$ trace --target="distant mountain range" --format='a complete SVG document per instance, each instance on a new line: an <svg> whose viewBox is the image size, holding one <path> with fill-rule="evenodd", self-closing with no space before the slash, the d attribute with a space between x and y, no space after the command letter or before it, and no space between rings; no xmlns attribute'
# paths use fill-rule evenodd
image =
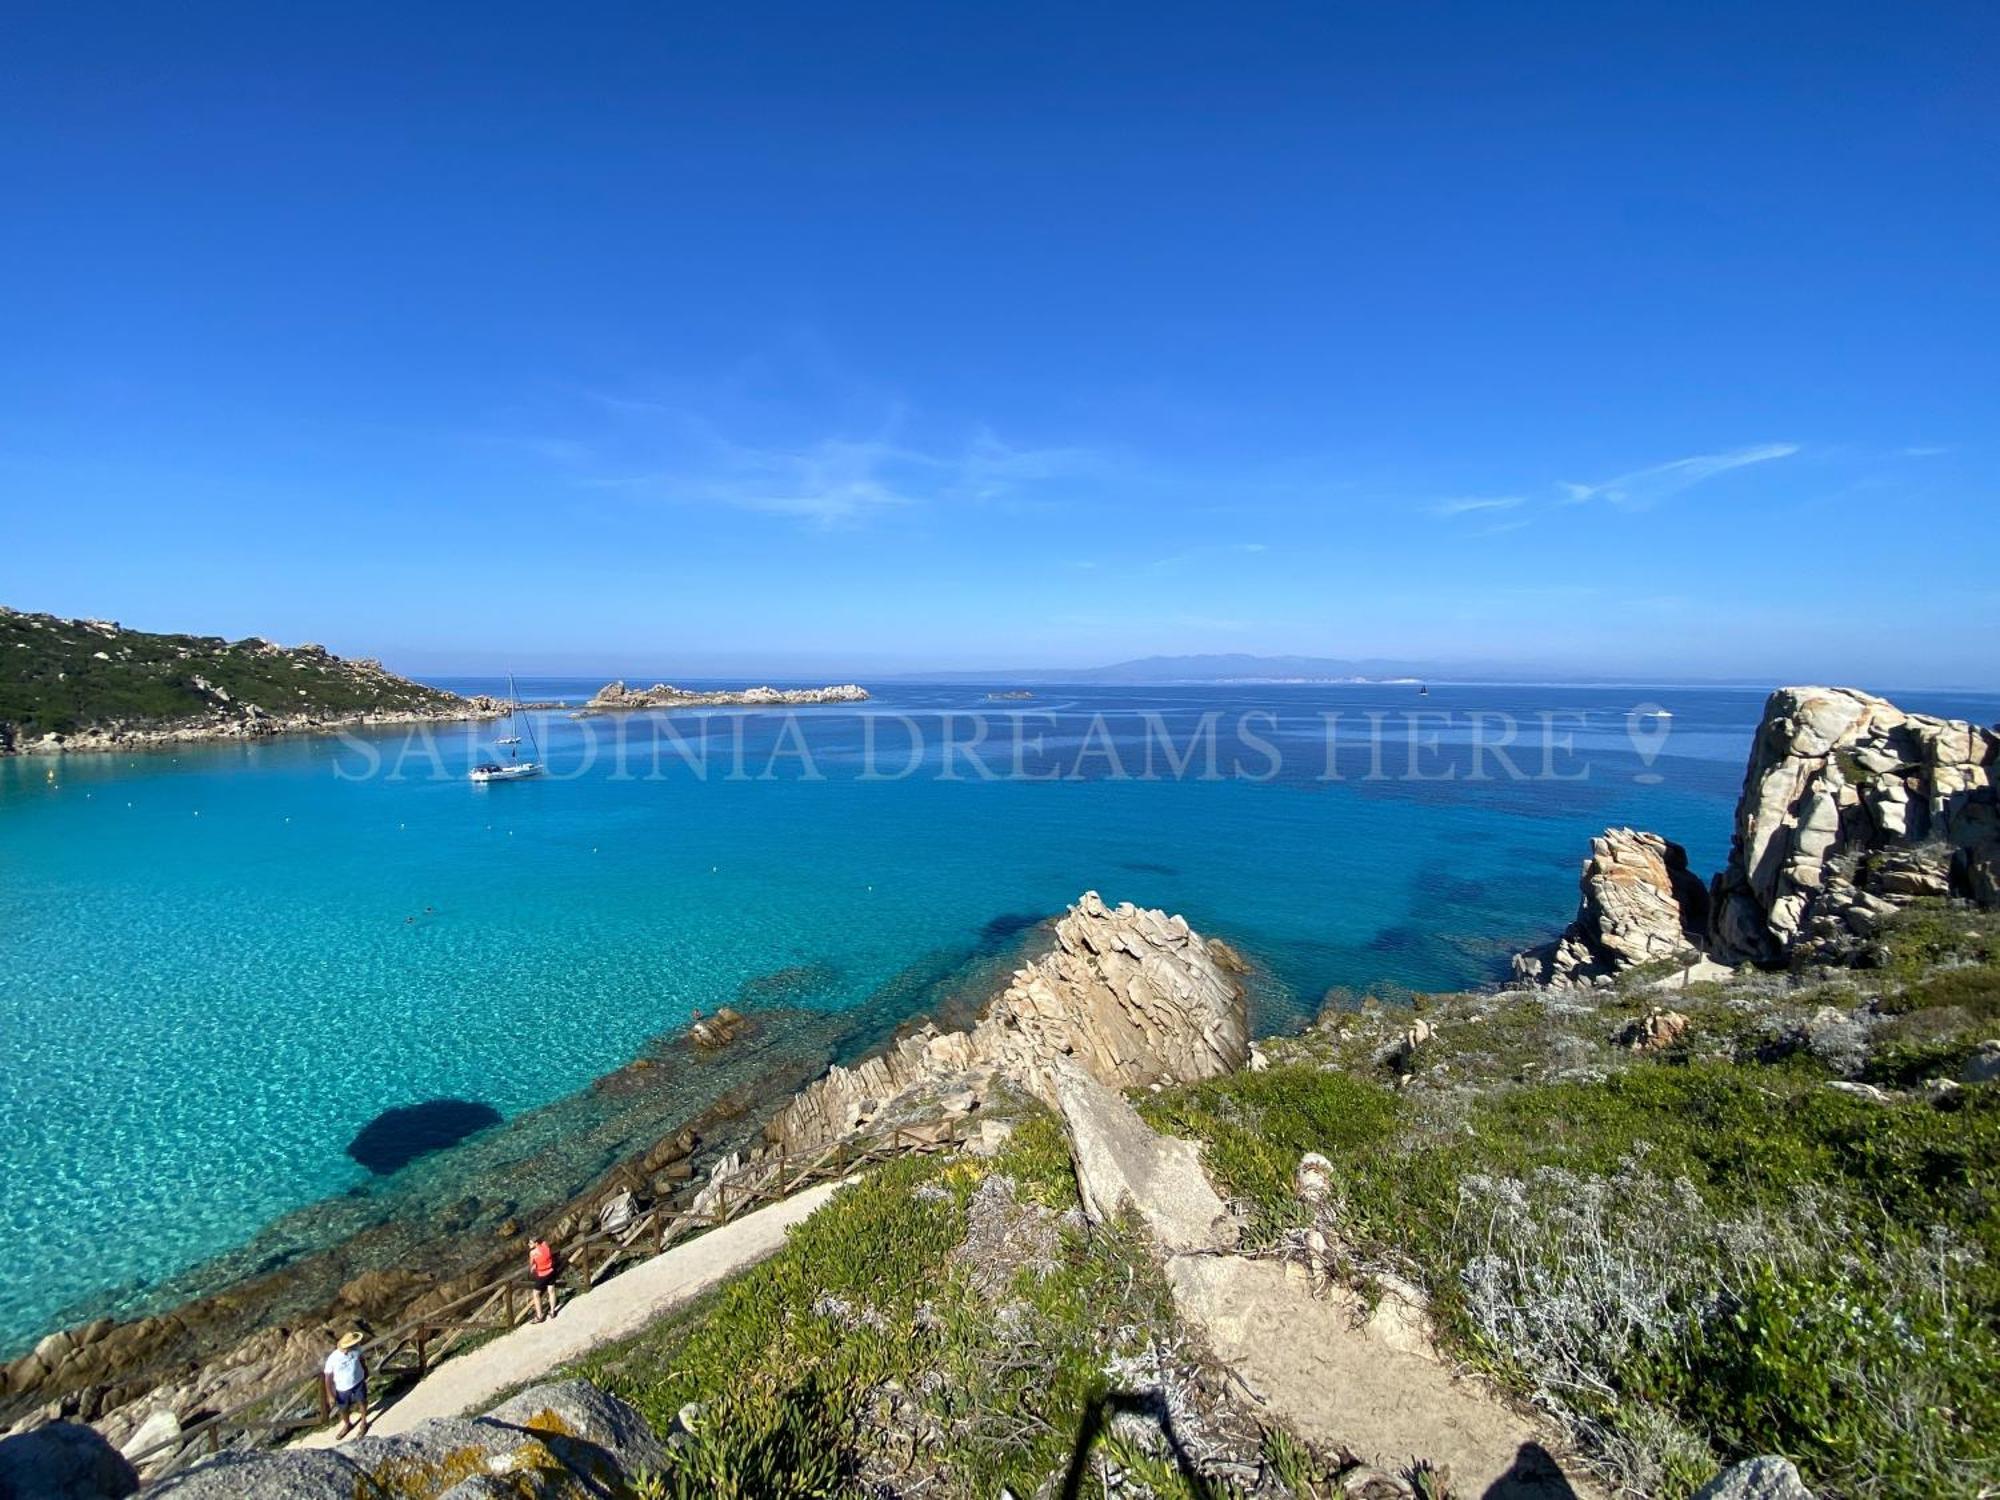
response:
<svg viewBox="0 0 2000 1500"><path fill-rule="evenodd" d="M1263 656L1241 653L1155 656L1091 668L960 671L902 675L933 681L1071 683L1154 685L1182 683L1371 681L1420 678L1438 673L1438 664L1376 658L1342 659L1305 656Z"/></svg>
<svg viewBox="0 0 2000 1500"><path fill-rule="evenodd" d="M1715 686L1766 686L1766 679L1686 676L1637 678L1631 674L1590 672L1526 662L1458 661L1225 653L1149 657L1089 668L1052 668L994 669L873 674L871 680L993 684L1082 684L1140 686L1175 685L1431 681L1596 684L1644 682Z"/></svg>

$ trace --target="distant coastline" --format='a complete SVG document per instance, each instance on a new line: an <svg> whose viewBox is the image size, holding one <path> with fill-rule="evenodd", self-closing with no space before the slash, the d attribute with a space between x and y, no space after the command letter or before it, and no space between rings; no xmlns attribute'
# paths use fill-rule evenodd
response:
<svg viewBox="0 0 2000 1500"><path fill-rule="evenodd" d="M0 608L0 757L152 750L195 743L337 733L356 729L475 722L502 718L515 708L600 712L700 706L799 706L866 701L870 694L854 683L788 691L765 686L713 691L685 690L662 683L636 690L613 680L581 706L563 701L515 705L494 694L460 694L390 672L378 660L340 658L316 643L287 647L254 636L240 640L130 630L110 620L72 619Z"/></svg>

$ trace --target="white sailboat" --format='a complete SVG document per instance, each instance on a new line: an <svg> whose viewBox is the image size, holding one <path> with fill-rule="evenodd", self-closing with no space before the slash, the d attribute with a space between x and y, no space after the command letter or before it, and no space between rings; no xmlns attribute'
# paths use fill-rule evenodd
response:
<svg viewBox="0 0 2000 1500"><path fill-rule="evenodd" d="M496 744L508 747L506 762L488 761L474 766L469 773L469 779L476 784L527 779L541 774L542 768L537 759L521 760L518 748L522 736L512 735L499 739ZM510 719L519 718L533 753L538 755L538 747L534 741L531 721L520 714L513 676L509 673L509 691Z"/></svg>

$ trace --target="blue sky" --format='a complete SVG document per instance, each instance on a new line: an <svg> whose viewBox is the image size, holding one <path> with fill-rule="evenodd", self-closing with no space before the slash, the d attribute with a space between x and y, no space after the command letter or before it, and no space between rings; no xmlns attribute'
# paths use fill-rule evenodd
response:
<svg viewBox="0 0 2000 1500"><path fill-rule="evenodd" d="M0 601L146 626L317 640L412 669L843 671L1100 663L1153 652L1255 651L1432 658L1618 672L1995 685L1995 569L2000 14L1990 6L929 4L6 6L0 62Z"/></svg>

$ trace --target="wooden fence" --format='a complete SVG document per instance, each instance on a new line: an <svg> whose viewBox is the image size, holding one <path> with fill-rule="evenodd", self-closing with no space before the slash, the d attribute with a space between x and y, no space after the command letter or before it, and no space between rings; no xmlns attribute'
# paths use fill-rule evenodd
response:
<svg viewBox="0 0 2000 1500"><path fill-rule="evenodd" d="M961 1139L946 1121L935 1127L900 1127L877 1137L840 1141L795 1162L784 1149L747 1165L718 1184L712 1205L700 1213L656 1205L614 1229L600 1229L570 1242L564 1252L570 1274L587 1290L625 1266L661 1253L692 1232L722 1225L752 1207L781 1200L810 1185L843 1177L862 1167L898 1156L956 1149ZM361 1347L377 1390L395 1380L420 1378L470 1335L511 1330L530 1314L527 1273L518 1269L366 1341ZM330 1419L322 1377L317 1369L282 1381L264 1393L187 1425L178 1436L127 1455L137 1468L152 1465L148 1483L196 1458L239 1446L269 1447Z"/></svg>

